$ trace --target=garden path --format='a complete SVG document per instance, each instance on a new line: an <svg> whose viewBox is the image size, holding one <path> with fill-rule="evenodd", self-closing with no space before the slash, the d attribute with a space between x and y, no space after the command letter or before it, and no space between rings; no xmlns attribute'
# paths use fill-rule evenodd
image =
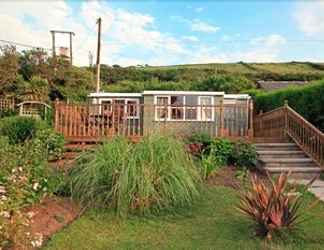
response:
<svg viewBox="0 0 324 250"><path fill-rule="evenodd" d="M313 184L310 186L308 190L312 193L319 199L322 201L324 201L324 181L319 179L317 180L315 180ZM299 184L303 185L307 185L309 182L309 180L299 179L301 180L291 180L290 182Z"/></svg>

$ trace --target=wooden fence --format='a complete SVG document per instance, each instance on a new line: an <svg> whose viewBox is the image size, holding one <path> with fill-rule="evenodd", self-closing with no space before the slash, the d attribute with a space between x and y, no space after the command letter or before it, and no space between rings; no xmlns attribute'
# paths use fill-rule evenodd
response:
<svg viewBox="0 0 324 250"><path fill-rule="evenodd" d="M59 102L55 103L55 129L63 134L67 140L74 141L96 141L118 135L126 136L135 140L143 136L157 131L161 133L169 133L179 135L187 135L196 132L207 133L214 137L251 137L253 129L252 126L252 119L253 107L252 103L240 104L217 105L207 106L175 106L168 105L162 106L138 104L70 104Z"/></svg>
<svg viewBox="0 0 324 250"><path fill-rule="evenodd" d="M0 98L0 111L10 111L15 109L15 100L12 98Z"/></svg>
<svg viewBox="0 0 324 250"><path fill-rule="evenodd" d="M308 156L312 158L319 166L324 167L324 134L318 129L311 124L306 120L299 114L286 104L284 106L275 110L256 116L254 120L254 133L255 137L272 137L279 138L289 137L299 145Z"/></svg>

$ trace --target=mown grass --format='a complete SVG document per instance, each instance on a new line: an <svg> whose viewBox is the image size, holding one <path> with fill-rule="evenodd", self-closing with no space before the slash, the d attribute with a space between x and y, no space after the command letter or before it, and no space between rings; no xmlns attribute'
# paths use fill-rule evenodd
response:
<svg viewBox="0 0 324 250"><path fill-rule="evenodd" d="M254 237L253 224L235 210L235 205L238 201L236 191L223 187L212 187L205 190L203 197L192 209L178 212L177 214L154 217L132 217L126 220L117 219L113 211L99 212L93 210L89 211L71 225L53 237L44 249L48 250L105 249L227 249L278 249L282 250L295 249L323 249L324 243L324 204L320 204L307 214L309 220L303 224L299 233L284 240L269 244ZM308 204L315 199L308 193L305 198Z"/></svg>

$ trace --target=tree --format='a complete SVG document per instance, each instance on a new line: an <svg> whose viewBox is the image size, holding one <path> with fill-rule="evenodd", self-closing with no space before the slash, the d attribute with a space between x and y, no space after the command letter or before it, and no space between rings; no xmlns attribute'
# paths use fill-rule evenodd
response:
<svg viewBox="0 0 324 250"><path fill-rule="evenodd" d="M14 86L12 86L17 78L19 65L18 64L18 55L15 47L13 46L2 46L0 49L0 93L3 94L11 89Z"/></svg>

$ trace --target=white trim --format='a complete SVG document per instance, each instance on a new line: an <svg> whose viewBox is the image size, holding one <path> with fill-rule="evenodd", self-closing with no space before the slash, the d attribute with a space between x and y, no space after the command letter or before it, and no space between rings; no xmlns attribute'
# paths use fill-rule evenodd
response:
<svg viewBox="0 0 324 250"><path fill-rule="evenodd" d="M110 101L112 106L110 107L113 107L113 101L117 100L121 100L125 101L124 103L125 107L124 112L126 118L129 119L139 119L139 112L140 114L139 107L139 99L137 98L126 98L121 97L117 98L113 98L115 99L109 98L95 98L93 101L94 104L97 104L95 103L99 104L99 112L101 115L102 111L102 101ZM138 115L134 116L127 116L128 112L128 105L127 105L129 101L134 101L137 103L135 104L137 108L136 113ZM113 112L113 110L110 111ZM97 102L98 99L98 103Z"/></svg>
<svg viewBox="0 0 324 250"><path fill-rule="evenodd" d="M215 121L215 107L208 107L200 106L201 104L201 97L205 98L206 97L211 99L211 106L215 105L214 104L214 96L206 95L198 96L198 104L196 108L197 114L197 119L186 119L186 106L185 108L186 102L186 96L183 96L183 107L179 107L179 108L183 108L183 119L172 119L171 117L172 111L171 100L171 96L177 96L173 94L171 95L155 95L154 98L154 107L155 105L154 111L154 115L155 121L180 121L184 122L205 121ZM160 97L164 98L163 97L168 99L167 104L167 117L165 118L160 118L159 119L157 110L159 109L163 109L165 107L161 105L157 105L157 98L162 98ZM201 115L203 111L203 109L210 109L212 113L212 115L211 119L202 119Z"/></svg>
<svg viewBox="0 0 324 250"><path fill-rule="evenodd" d="M91 93L87 96L96 98L105 97L142 97L142 94L140 93L117 93L105 92L102 92L98 93Z"/></svg>
<svg viewBox="0 0 324 250"><path fill-rule="evenodd" d="M145 91L144 90L143 95L193 95L206 96L204 95L213 96L222 96L226 93L222 92L217 92L199 91Z"/></svg>
<svg viewBox="0 0 324 250"><path fill-rule="evenodd" d="M140 109L139 103L139 99L133 98L126 98L125 100L126 110L125 108L126 118L129 119L139 119L139 112L140 114L139 107ZM128 102L130 101L134 101L137 103L134 105L136 108L136 116L127 116L128 112Z"/></svg>
<svg viewBox="0 0 324 250"><path fill-rule="evenodd" d="M224 99L250 99L251 97L247 94L225 94L224 97Z"/></svg>

